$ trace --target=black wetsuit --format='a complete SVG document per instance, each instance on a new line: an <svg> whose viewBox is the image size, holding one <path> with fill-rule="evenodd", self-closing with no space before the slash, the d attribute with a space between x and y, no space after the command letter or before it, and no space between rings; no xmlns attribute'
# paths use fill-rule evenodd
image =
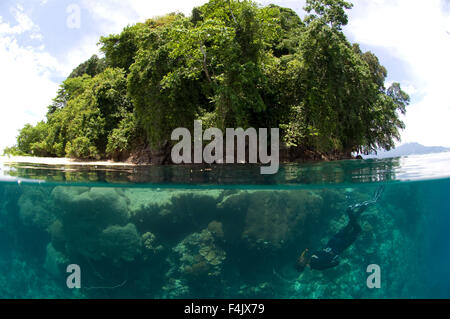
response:
<svg viewBox="0 0 450 319"><path fill-rule="evenodd" d="M339 264L340 254L353 244L362 230L357 221L359 214L363 212L368 205L358 206L355 212L352 207L348 209L349 220L348 224L329 240L325 248L319 251L312 252L309 265L311 269L323 270L335 267Z"/></svg>

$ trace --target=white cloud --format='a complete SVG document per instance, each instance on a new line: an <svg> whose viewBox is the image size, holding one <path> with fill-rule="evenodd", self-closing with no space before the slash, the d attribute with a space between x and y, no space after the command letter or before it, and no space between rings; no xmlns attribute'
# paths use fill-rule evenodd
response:
<svg viewBox="0 0 450 319"><path fill-rule="evenodd" d="M437 145L450 146L450 126L446 123L450 118L450 91L448 87L448 80L450 72L450 36L446 33L450 28L450 13L444 10L444 1L434 0L425 1L415 0L368 0L355 2L355 7L350 13L350 22L345 31L351 34L356 41L371 46L384 48L395 57L406 63L408 72L409 81L401 84L411 94L417 93L418 100L414 100L408 111L405 121L407 127L402 136L402 142L417 142L427 145ZM391 79L397 81L402 79Z"/></svg>
<svg viewBox="0 0 450 319"><path fill-rule="evenodd" d="M26 32L30 32L30 38L35 39L41 40L42 38L40 34L40 31L38 26L34 24L27 14L24 11L23 6L17 4L17 7L12 9L11 12L15 19L18 24L12 27L7 23L2 23L2 18L0 15L0 34L20 35Z"/></svg>
<svg viewBox="0 0 450 319"><path fill-rule="evenodd" d="M11 11L17 23L13 26L0 20L0 69L2 73L0 80L1 95L0 140L0 152L6 147L14 144L18 129L27 123L35 123L43 119L46 111L46 106L50 104L59 85L51 80L52 75L61 74L62 69L57 60L44 50L42 43L37 47L21 46L16 37L27 37L31 39L42 39L39 29L30 19L21 6L18 6Z"/></svg>
<svg viewBox="0 0 450 319"><path fill-rule="evenodd" d="M157 16L163 15L172 12L180 12L189 15L195 6L199 6L207 2L207 0L176 0L154 1L128 0L111 0L107 1L97 0L82 0L82 5L101 25L103 33L116 33L121 31L127 25L145 21L147 19Z"/></svg>

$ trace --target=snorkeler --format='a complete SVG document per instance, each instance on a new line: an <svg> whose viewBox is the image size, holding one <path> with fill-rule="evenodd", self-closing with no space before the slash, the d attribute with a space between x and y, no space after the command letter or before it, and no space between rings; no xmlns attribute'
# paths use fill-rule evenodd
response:
<svg viewBox="0 0 450 319"><path fill-rule="evenodd" d="M319 251L311 253L306 249L297 260L296 268L300 273L307 267L317 270L323 270L336 267L339 263L340 254L353 244L362 230L360 225L358 223L358 218L367 208L376 204L383 193L384 188L382 185L376 192L373 200L350 206L346 209L349 219L348 224L329 240L325 248Z"/></svg>

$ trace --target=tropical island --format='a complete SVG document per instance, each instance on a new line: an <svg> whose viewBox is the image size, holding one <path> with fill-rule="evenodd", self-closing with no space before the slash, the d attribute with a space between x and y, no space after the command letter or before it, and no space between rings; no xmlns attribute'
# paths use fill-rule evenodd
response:
<svg viewBox="0 0 450 319"><path fill-rule="evenodd" d="M341 29L349 22L346 12L353 4L342 0L307 0L305 10L307 14L303 20L292 10L274 5L261 6L252 1L212 0L202 6L194 8L190 16L173 13L125 27L121 33L102 37L99 43L104 57L93 56L78 66L61 85L53 102L48 108L46 119L33 126L29 124L20 130L16 145L5 150L5 154L47 157L67 157L85 160L111 160L138 163L169 163L171 147L176 143L171 140L171 132L178 127L193 129L194 120L202 120L204 127L229 128L280 128L282 147L280 153L282 161L300 161L346 159L356 153L369 154L379 149L391 150L400 138L400 132L405 126L398 116L405 113L410 99L397 82L385 87L387 71L372 52L362 52L358 44L350 43Z"/></svg>

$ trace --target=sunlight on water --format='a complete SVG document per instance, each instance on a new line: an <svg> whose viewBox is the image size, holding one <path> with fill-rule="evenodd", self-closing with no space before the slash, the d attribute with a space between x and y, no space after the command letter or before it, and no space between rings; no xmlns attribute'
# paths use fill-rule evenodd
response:
<svg viewBox="0 0 450 319"><path fill-rule="evenodd" d="M419 155L404 157L400 159L400 164L397 175L397 180L418 180L442 178L446 178L450 177L450 152L445 153L431 154L423 155Z"/></svg>

